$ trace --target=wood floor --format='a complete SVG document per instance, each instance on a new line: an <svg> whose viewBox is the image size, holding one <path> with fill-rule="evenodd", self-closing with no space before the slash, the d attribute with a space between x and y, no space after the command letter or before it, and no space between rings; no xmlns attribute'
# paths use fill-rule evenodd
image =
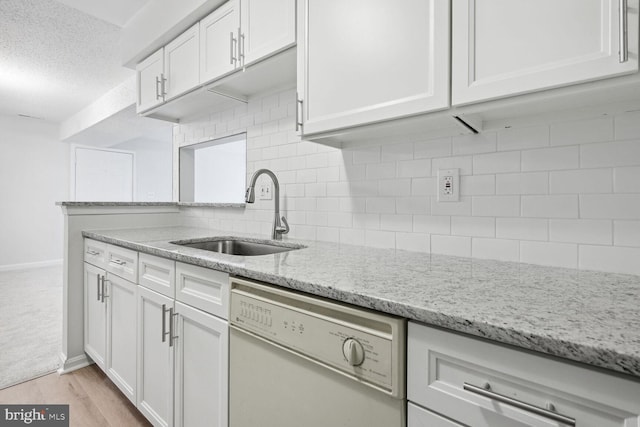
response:
<svg viewBox="0 0 640 427"><path fill-rule="evenodd" d="M151 426L135 407L117 388L95 364L61 376L56 373L51 374L7 388L0 390L0 404L70 404L70 426L84 427L103 426L125 427L134 426Z"/></svg>

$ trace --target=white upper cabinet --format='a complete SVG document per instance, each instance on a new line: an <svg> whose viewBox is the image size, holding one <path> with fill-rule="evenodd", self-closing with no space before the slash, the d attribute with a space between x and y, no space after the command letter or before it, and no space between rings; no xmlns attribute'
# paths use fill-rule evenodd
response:
<svg viewBox="0 0 640 427"><path fill-rule="evenodd" d="M626 0L453 0L452 57L452 101L454 105L474 102L636 72L638 68L638 13L636 0L628 0L629 7L625 8Z"/></svg>
<svg viewBox="0 0 640 427"><path fill-rule="evenodd" d="M239 55L243 64L249 64L292 45L296 42L296 27L295 0L241 0L241 21L240 50Z"/></svg>
<svg viewBox="0 0 640 427"><path fill-rule="evenodd" d="M138 113L147 110L164 102L163 86L164 72L164 49L162 48L141 62L136 66L137 86L136 109Z"/></svg>
<svg viewBox="0 0 640 427"><path fill-rule="evenodd" d="M238 63L238 33L240 26L240 17L238 0L230 0L205 18L200 23L201 36L200 39L200 46L201 56L200 67L201 81L205 82L234 70Z"/></svg>
<svg viewBox="0 0 640 427"><path fill-rule="evenodd" d="M166 99L168 100L177 96L197 86L200 82L200 70L199 66L200 60L200 38L199 23L197 23L164 47L164 73L166 80L165 87Z"/></svg>
<svg viewBox="0 0 640 427"><path fill-rule="evenodd" d="M447 108L449 104L449 49L450 13L449 0L406 0L390 2L383 0L328 0L315 2L299 0L298 8L298 90L302 103L303 134L307 135L393 119Z"/></svg>

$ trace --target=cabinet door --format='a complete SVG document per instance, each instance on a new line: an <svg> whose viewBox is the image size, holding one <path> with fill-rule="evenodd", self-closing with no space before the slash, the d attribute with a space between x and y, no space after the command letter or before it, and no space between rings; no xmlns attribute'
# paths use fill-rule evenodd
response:
<svg viewBox="0 0 640 427"><path fill-rule="evenodd" d="M165 91L167 100L171 99L188 91L198 86L200 82L199 68L200 56L200 39L199 23L197 23L164 47L164 71L166 80Z"/></svg>
<svg viewBox="0 0 640 427"><path fill-rule="evenodd" d="M131 401L135 404L136 400L136 330L134 326L137 320L136 311L136 285L113 274L108 274L106 280L105 297L107 312L107 345L106 372L108 376L125 395Z"/></svg>
<svg viewBox="0 0 640 427"><path fill-rule="evenodd" d="M200 50L201 54L200 67L200 72L201 82L204 83L234 70L238 63L238 33L240 26L239 0L230 0L212 13L200 21Z"/></svg>
<svg viewBox="0 0 640 427"><path fill-rule="evenodd" d="M407 404L407 427L462 427L462 424L459 424L447 418L441 416L409 402Z"/></svg>
<svg viewBox="0 0 640 427"><path fill-rule="evenodd" d="M282 50L294 44L296 40L296 29L295 0L241 0L241 48L240 57L243 65L248 64Z"/></svg>
<svg viewBox="0 0 640 427"><path fill-rule="evenodd" d="M164 102L164 96L162 90L162 80L164 77L164 54L163 49L160 49L136 66L137 85L136 110L138 114Z"/></svg>
<svg viewBox="0 0 640 427"><path fill-rule="evenodd" d="M191 427L196 426L226 427L228 423L228 325L226 321L176 301L177 323L177 338L175 344L175 426Z"/></svg>
<svg viewBox="0 0 640 427"><path fill-rule="evenodd" d="M629 54L626 60L622 57L621 42L620 9L621 0L495 0L489 1L467 0L453 0L452 60L452 104L462 104L576 83L638 71L637 47L638 29L637 9L629 8L627 41Z"/></svg>
<svg viewBox="0 0 640 427"><path fill-rule="evenodd" d="M298 7L300 11L298 22L302 32L298 36L298 91L302 95L303 107L303 134L311 134L382 121L447 108L449 103L449 2L441 0L404 0L391 2L383 0L328 0L315 2L300 0Z"/></svg>
<svg viewBox="0 0 640 427"><path fill-rule="evenodd" d="M156 426L173 426L173 349L170 345L171 341L168 333L173 320L167 310L174 307L172 299L138 285L137 290L138 310L137 314L138 318L137 327L138 334L137 347L137 408ZM164 343L162 337L167 337ZM164 304L167 311L162 309Z"/></svg>
<svg viewBox="0 0 640 427"><path fill-rule="evenodd" d="M106 367L106 306L101 297L102 290L102 286L101 278L105 276L105 271L87 263L84 263L84 345L85 351L98 366L104 371Z"/></svg>

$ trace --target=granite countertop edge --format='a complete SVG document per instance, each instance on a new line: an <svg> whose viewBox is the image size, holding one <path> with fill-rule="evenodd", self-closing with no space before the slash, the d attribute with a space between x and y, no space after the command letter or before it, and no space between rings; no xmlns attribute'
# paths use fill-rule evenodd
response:
<svg viewBox="0 0 640 427"><path fill-rule="evenodd" d="M310 280L289 277L285 274L268 273L223 260L209 259L197 255L181 253L161 247L152 241L142 243L120 237L109 236L107 231L83 231L83 236L149 254L225 272L231 274L265 282L291 289L367 308L450 330L467 334L497 342L578 362L632 376L635 380L640 381L640 355L636 351L622 352L604 345L591 345L555 336L513 327L508 324L499 324L474 320L465 315L453 315L415 303L407 303L373 292L369 294L340 289ZM546 267L540 267L542 273ZM162 243L170 243L166 240Z"/></svg>

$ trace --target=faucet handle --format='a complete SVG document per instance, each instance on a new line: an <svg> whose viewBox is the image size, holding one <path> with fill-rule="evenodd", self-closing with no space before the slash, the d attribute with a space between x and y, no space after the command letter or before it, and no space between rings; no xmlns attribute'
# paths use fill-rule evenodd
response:
<svg viewBox="0 0 640 427"><path fill-rule="evenodd" d="M287 234L290 230L290 228L286 219L283 215L281 218L281 219L284 224L284 227L281 226L276 229L277 233L282 234Z"/></svg>

